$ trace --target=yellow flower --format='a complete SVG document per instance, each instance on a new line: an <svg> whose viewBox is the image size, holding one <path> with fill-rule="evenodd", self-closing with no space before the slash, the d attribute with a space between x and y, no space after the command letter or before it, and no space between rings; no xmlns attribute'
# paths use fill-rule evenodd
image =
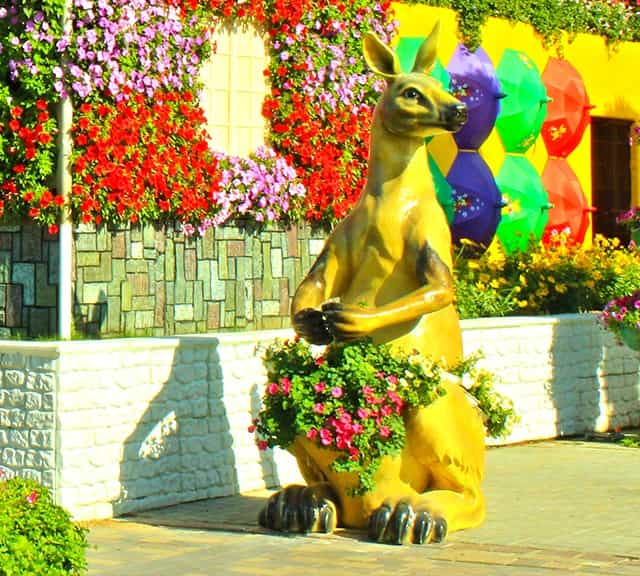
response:
<svg viewBox="0 0 640 576"><path fill-rule="evenodd" d="M527 307L528 303L528 301L526 300L518 300L518 305L520 308L524 308Z"/></svg>

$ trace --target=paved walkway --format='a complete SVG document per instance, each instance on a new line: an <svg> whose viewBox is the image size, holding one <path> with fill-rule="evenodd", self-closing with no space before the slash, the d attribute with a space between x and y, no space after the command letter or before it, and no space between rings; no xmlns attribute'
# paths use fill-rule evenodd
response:
<svg viewBox="0 0 640 576"><path fill-rule="evenodd" d="M560 574L615 576L640 575L640 450L596 442L556 441L488 450L485 487L488 509L487 519L481 527L452 534L444 545L418 546L391 546L366 542L360 533L341 531L332 535L284 536L262 531L255 518L269 492L264 492L192 503L141 513L125 519L92 524L90 533L89 576L282 575L371 574L461 576L556 576Z"/></svg>

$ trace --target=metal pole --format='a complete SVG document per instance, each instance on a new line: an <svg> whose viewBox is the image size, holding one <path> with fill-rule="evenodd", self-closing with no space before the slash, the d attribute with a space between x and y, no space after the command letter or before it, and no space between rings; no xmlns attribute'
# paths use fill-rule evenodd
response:
<svg viewBox="0 0 640 576"><path fill-rule="evenodd" d="M58 125L59 129L58 140L57 175L57 190L65 200L62 212L59 233L59 268L58 291L58 334L60 339L67 340L71 338L72 318L72 252L73 248L72 229L69 204L72 184L70 165L72 147L71 128L73 111L70 96L64 96L58 106ZM63 28L65 32L71 32L71 25L70 16L73 4L71 0L66 0L63 11Z"/></svg>

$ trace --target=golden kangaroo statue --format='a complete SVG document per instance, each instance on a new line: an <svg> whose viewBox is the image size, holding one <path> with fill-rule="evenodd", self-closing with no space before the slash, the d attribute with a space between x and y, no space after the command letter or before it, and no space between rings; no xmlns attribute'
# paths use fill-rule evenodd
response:
<svg viewBox="0 0 640 576"><path fill-rule="evenodd" d="M311 343L325 344L331 341L371 337L373 341L420 353L451 366L463 356L458 314L452 304L454 296L450 232L446 217L437 200L428 165L425 136L458 130L466 120L466 107L448 93L428 74L436 59L438 23L418 51L412 72L402 74L397 56L372 33L364 37L363 54L371 70L387 79L387 86L374 111L367 182L359 201L347 218L338 224L293 299L291 313L294 330ZM484 499L480 488L484 465L484 430L482 420L458 383L444 383L448 393L427 407L413 410L406 417L406 444L400 455L383 459L375 478L375 489L360 497L347 494L354 477L330 469L335 454L304 438L297 439L291 448L308 486L289 486L273 495L259 517L262 526L286 532L331 531L337 527L368 528L370 538L381 542L404 543L442 542L448 532L478 525L484 519Z"/></svg>

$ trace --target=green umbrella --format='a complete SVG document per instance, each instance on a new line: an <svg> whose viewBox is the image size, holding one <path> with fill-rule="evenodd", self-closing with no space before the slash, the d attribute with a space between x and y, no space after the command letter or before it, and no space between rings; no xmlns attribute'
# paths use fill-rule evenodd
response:
<svg viewBox="0 0 640 576"><path fill-rule="evenodd" d="M506 96L501 102L501 109L496 121L496 127L501 138L506 152L523 153L532 146L538 136L546 116L549 99L540 74L534 62L522 51L508 49L504 52L496 72L502 91Z"/></svg>
<svg viewBox="0 0 640 576"><path fill-rule="evenodd" d="M427 153L428 157L429 166L433 179L437 198L446 215L448 223L452 224L455 214L454 205L452 193L453 191L431 154Z"/></svg>
<svg viewBox="0 0 640 576"><path fill-rule="evenodd" d="M507 154L500 170L495 179L498 187L506 204L502 211L502 217L497 229L497 235L507 253L512 253L516 251L526 251L532 238L536 241L540 241L548 219L549 202L547 193L537 172L527 158L523 156Z"/></svg>
<svg viewBox="0 0 640 576"><path fill-rule="evenodd" d="M395 50L400 61L401 69L405 72L410 72L413 66L416 54L426 37L401 37ZM445 68L437 58L430 75L440 81L445 90L449 90L450 82L450 77Z"/></svg>

